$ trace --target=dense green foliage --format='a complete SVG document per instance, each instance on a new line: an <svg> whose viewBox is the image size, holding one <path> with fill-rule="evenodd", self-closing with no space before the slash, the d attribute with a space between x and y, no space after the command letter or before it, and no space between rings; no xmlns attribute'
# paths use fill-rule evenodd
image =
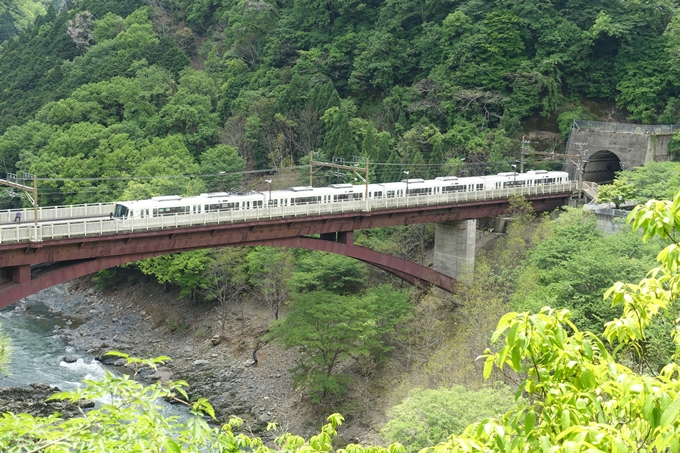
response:
<svg viewBox="0 0 680 453"><path fill-rule="evenodd" d="M621 348L610 349L605 345L640 346L660 314L676 303L680 284L680 245L674 239L680 229L680 195L678 191L673 201L651 201L635 210L630 218L634 230L642 229L644 240L657 237L672 242L658 254L658 265L638 284L617 282L604 296L623 308L621 316L605 323L604 341L595 334L580 330L570 319L570 311L545 308L536 314L511 312L501 318L491 340L498 345L496 352L486 349L484 356L484 378L496 370L517 381L517 387L524 395L503 415L471 424L460 435L452 434L443 444L428 446L427 452L465 452L476 451L501 452L554 451L577 452L676 451L680 443L680 381L676 380L680 369L675 361L668 363L659 373L639 374L617 361ZM73 401L114 395L111 401L79 418L63 421L56 415L44 418L4 413L0 427L0 446L7 452L41 451L66 452L77 450L97 452L131 451L174 452L220 452L252 449L265 453L281 452L400 453L405 450L398 443L387 448L349 445L344 449L335 449L331 441L342 418L334 413L318 435L306 440L298 436L284 435L271 447L264 446L260 439L234 434L235 421L218 429L212 428L199 416L184 422L162 416L153 403L158 396L186 399L183 382L143 387L127 378L114 378L109 375L101 382L87 382L84 388L56 396ZM191 404L194 412L212 415L212 408L206 400L199 400ZM152 360L127 359L132 363L153 366L165 357ZM324 318L324 306L315 311L310 303L307 316ZM680 350L680 340L676 330L672 335L676 349L674 360ZM431 426L434 433L438 428L438 418ZM414 414L426 415L417 407ZM325 293L330 298L342 296Z"/></svg>
<svg viewBox="0 0 680 453"><path fill-rule="evenodd" d="M512 298L512 308L518 310L528 310L537 314L544 305L569 309L572 322L580 329L598 335L602 335L605 322L621 314L621 307L613 307L603 300L603 296L613 281L633 281L642 279L655 260L655 253L662 245L657 241L643 242L641 238L628 230L606 236L596 229L596 219L586 211L569 210L554 221L545 225L547 238L539 243L529 255L526 265L521 268L521 276ZM667 363L672 353L672 345L668 340L678 313L673 309L659 319L644 345L645 357L641 360L633 355L627 363L645 368L650 367L657 371Z"/></svg>
<svg viewBox="0 0 680 453"><path fill-rule="evenodd" d="M0 45L5 41L21 33L35 20L36 16L45 14L45 5L51 3L49 0L2 0L0 3Z"/></svg>
<svg viewBox="0 0 680 453"><path fill-rule="evenodd" d="M297 293L289 304L290 308L288 315L282 320L272 325L268 337L279 341L287 347L304 347L298 364L294 369L294 386L306 388L314 403L341 396L347 391L352 378L345 372L337 372L338 365L347 359L371 356L379 360L390 348L387 343L388 335L392 333L397 325L407 319L412 307L407 292L392 289L386 285L367 290L364 294L341 295L323 290Z"/></svg>
<svg viewBox="0 0 680 453"><path fill-rule="evenodd" d="M613 202L617 206L622 203L633 201L643 203L651 199L670 199L680 185L680 163L667 161L668 162L650 162L633 170L617 172L614 184L599 186L598 202Z"/></svg>
<svg viewBox="0 0 680 453"><path fill-rule="evenodd" d="M391 409L389 414L390 420L382 430L383 436L391 442L398 442L403 445L408 453L415 453L424 448L444 442L451 434L462 434L469 424L489 418L501 416L514 406L514 397L510 389L505 385L487 386L477 391L471 391L462 386L455 386L449 389L426 390L415 388L404 401Z"/></svg>
<svg viewBox="0 0 680 453"><path fill-rule="evenodd" d="M407 169L412 177L429 177L449 171L470 175L509 169L517 154L521 120L538 115L559 115L561 126L568 126L571 118L593 116L578 103L585 98L612 100L629 112L629 120L676 122L680 82L677 57L679 20L674 0L585 2L561 1L470 0L395 4L389 1L368 3L254 2L231 0L169 0L156 2L79 0L66 2L58 12L51 6L18 36L6 41L0 50L0 153L5 172L26 171L44 178L83 178L87 180L41 182L46 204L97 201L214 189L219 183L214 175L246 168L282 168L299 162L313 150L324 159L366 157L372 162L396 164L372 169L373 180L396 180ZM213 175L149 182L145 176ZM8 2L18 11L28 11L31 2ZM228 189L241 184L233 178L222 182ZM121 178L95 182L86 178Z"/></svg>
<svg viewBox="0 0 680 453"><path fill-rule="evenodd" d="M406 169L411 177L492 173L509 169L518 153L522 121L541 114L566 132L573 119L597 116L580 104L584 99L613 101L636 122L677 122L680 108L680 18L677 1L482 0L341 2L213 0L75 0L60 9L50 6L31 24L34 3L24 0L0 2L0 61L0 157L5 172L29 171L40 176L40 205L143 198L237 188L264 190L298 184L303 177L290 168L315 151L319 160L369 158L373 165L370 180L387 181L401 179ZM342 394L347 385L342 359L368 357L379 362L393 346L406 353L398 364L407 370L420 366L426 383L448 387L476 370L473 361L492 322L510 303L531 313L505 317L499 328L508 333L498 354L488 353L488 366L512 367L530 397L498 422L472 428L443 448L464 450L471 445L510 450L523 445L546 448L569 441L619 447L628 441L616 435L670 443L678 407L675 381L641 377L613 361L648 365L644 371L656 374L670 354L667 332L674 327L675 308L661 321L641 329L632 322L630 299L621 311L601 302L612 277L627 281L640 279L659 243L644 244L630 233L603 238L590 221L570 212L550 226L544 221L533 234L524 222L516 222L500 255L478 261L477 273L486 275L452 301L425 299L412 311L413 323L402 324L411 303L405 294L385 288L365 290L369 274L364 265L337 255L263 250L197 251L140 261L139 269L195 298L220 304L222 325L236 297L251 289L278 315L278 307L292 297L291 315L277 323L271 334L287 346L306 346L295 377L314 399ZM150 411L136 439L132 429L118 435L113 405L94 422L22 421L44 430L29 437L25 444L37 449L58 438L62 445L113 451L117 440L158 450L177 451L175 441L168 441L165 421ZM666 197L679 185L677 166L656 164L623 176L638 191L631 196L620 183L612 188L612 201ZM416 226L358 234L357 242L422 262L432 231ZM633 423L615 417L621 381L643 388L646 400ZM214 434L216 451L260 446L242 438L237 448L230 431L220 434L200 427L206 437L179 440L189 450ZM264 186L260 177L244 180L237 171L272 168L289 177ZM604 332L615 343L608 349L596 337L605 321L623 315ZM321 441L310 442L314 451L328 451L335 422ZM533 244L546 236L523 267L518 266ZM288 438L287 452L301 448L303 440ZM652 315L663 309L656 300L643 306ZM547 304L573 311L538 311ZM598 405L598 393L606 395L609 406ZM678 264L673 248L664 261ZM113 280L109 272L101 275L101 284ZM3 208L19 201L0 198Z"/></svg>
<svg viewBox="0 0 680 453"><path fill-rule="evenodd" d="M634 199L636 192L634 186L624 179L619 176L610 184L603 184L598 186L597 203L613 203L616 209L618 209L624 204Z"/></svg>

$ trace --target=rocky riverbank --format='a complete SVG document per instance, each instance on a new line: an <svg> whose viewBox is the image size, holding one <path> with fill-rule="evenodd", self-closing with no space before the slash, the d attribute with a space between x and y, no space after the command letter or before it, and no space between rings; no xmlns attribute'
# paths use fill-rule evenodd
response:
<svg viewBox="0 0 680 453"><path fill-rule="evenodd" d="M77 416L81 414L81 408L85 409L93 406L93 403L85 402L80 405L64 401L58 401L56 400L48 401L49 397L61 390L59 388L45 384L32 384L28 387L10 387L0 388L0 414L7 412L16 413L27 413L34 416L39 416L46 417L58 411L65 418L69 418Z"/></svg>
<svg viewBox="0 0 680 453"><path fill-rule="evenodd" d="M257 351L258 366L253 366L253 351L261 340L272 317L268 310L253 303L233 307L223 333L218 322L214 306L179 299L176 294L163 292L162 287L149 282L126 285L115 291L98 292L93 289L87 280L80 281L47 290L52 297L34 296L30 300L43 300L52 312L71 319L72 324L54 328L54 332L81 353L93 354L112 364L121 365L120 361L102 358L107 351L116 350L138 357L170 356L172 360L153 373L145 373L144 378L150 380L186 380L190 385L189 392L192 397L206 397L214 405L218 422L226 422L232 414L244 418L246 430L270 440L285 431L306 436L316 433L328 414L308 404L301 392L292 390L289 369L295 365L296 350L285 350L274 344L266 344ZM341 431L339 442L381 442L367 424L349 420ZM267 423L278 423L279 430L266 432Z"/></svg>

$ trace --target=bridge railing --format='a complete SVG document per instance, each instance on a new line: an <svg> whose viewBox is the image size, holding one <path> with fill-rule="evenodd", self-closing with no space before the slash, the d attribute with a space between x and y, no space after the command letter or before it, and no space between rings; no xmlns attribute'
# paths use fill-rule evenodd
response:
<svg viewBox="0 0 680 453"><path fill-rule="evenodd" d="M100 203L96 204L91 204L38 207L38 221L66 219L70 220L80 217L107 216L114 210L115 203ZM0 225L8 223L13 223L17 212L21 212L21 222L34 222L34 208L20 208L22 209L0 210Z"/></svg>
<svg viewBox="0 0 680 453"><path fill-rule="evenodd" d="M626 133L661 135L668 135L672 134L680 129L680 125L675 124L667 125L646 125L623 123L606 122L583 120L574 120L572 127L582 130L603 132Z"/></svg>
<svg viewBox="0 0 680 453"><path fill-rule="evenodd" d="M325 215L346 212L373 211L409 207L459 203L504 198L508 198L514 195L538 195L556 193L569 193L576 190L576 182L563 184L491 190L475 192L458 192L433 195L346 201L342 202L272 207L268 207L257 209L207 212L192 214L139 218L125 220L101 218L95 220L81 219L72 219L47 223L36 226L28 223L14 226L5 225L0 227L0 244L18 242L97 236L153 230L172 229L186 227L265 220L270 219ZM101 215L98 210L93 215ZM104 214L111 212L104 210Z"/></svg>

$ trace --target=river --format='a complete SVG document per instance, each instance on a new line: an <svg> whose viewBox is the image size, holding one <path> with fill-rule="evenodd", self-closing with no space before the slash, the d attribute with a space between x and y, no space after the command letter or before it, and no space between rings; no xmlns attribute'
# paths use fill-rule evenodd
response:
<svg viewBox="0 0 680 453"><path fill-rule="evenodd" d="M10 340L12 347L11 359L8 375L0 374L0 387L29 387L31 383L48 384L57 387L61 390L73 390L85 379L97 380L103 377L107 370L115 374L120 372L113 367L104 366L91 355L74 349L53 332L54 327L69 325L72 321L55 314L48 309L46 303L52 306L60 301L51 299L63 297L63 293L49 290L31 297L0 311L0 325L3 332ZM167 416L176 415L182 418L189 416L185 407L169 404L159 399L158 403L163 407L163 413ZM78 359L72 363L67 363L63 360L65 356L71 356Z"/></svg>
<svg viewBox="0 0 680 453"><path fill-rule="evenodd" d="M104 376L106 370L93 356L77 353L60 338L52 333L54 326L62 326L72 322L50 312L44 303L33 299L29 302L23 301L0 312L0 325L4 333L11 341L13 349L11 356L10 375L0 375L0 387L26 387L32 383L42 383L56 386L63 390L72 390L84 379L96 379ZM75 363L67 363L62 360L67 354L79 358Z"/></svg>

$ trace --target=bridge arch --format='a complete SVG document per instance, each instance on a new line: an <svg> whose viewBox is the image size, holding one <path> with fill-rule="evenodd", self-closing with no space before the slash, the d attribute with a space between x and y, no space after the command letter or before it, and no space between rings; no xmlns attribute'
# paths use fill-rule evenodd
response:
<svg viewBox="0 0 680 453"><path fill-rule="evenodd" d="M509 204L507 197L492 197L480 199L476 197L444 203L420 203L413 206L398 206L377 210L352 210L329 213L249 219L242 221L198 222L180 227L169 225L165 228L140 228L108 234L103 233L101 220L96 223L99 233L58 237L43 241L19 241L0 244L0 270L6 281L0 281L0 308L51 286L121 264L146 258L178 252L212 247L269 245L308 248L343 254L374 265L409 281L433 284L446 289L452 288L455 282L452 278L424 266L353 245L353 231L417 223L446 223L502 215L507 211ZM571 195L574 185L570 183L556 189L550 186L543 186L525 195L537 212L552 210L564 203Z"/></svg>
<svg viewBox="0 0 680 453"><path fill-rule="evenodd" d="M433 285L451 292L457 283L453 278L427 267L409 261L352 244L347 241L342 242L306 237L292 237L266 240L245 244L226 244L222 246L261 246L301 248L339 254L351 257L384 270L414 285L428 286ZM106 269L120 265L148 258L204 248L207 247L189 247L189 248L122 255L64 262L60 265L44 269L31 276L29 266L22 270L29 273L27 281L17 284L3 295L0 301L0 309L23 298L53 286Z"/></svg>
<svg viewBox="0 0 680 453"><path fill-rule="evenodd" d="M614 179L615 173L622 170L625 164L616 153L608 150L599 150L586 157L586 162L584 166L584 181L600 183L611 183Z"/></svg>

